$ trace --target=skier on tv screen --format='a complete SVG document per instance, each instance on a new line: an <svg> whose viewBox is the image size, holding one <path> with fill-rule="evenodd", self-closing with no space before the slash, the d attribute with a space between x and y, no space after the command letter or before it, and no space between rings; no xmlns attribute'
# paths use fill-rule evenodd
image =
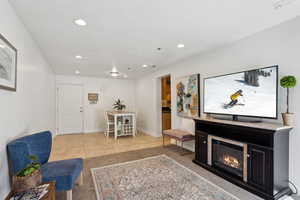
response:
<svg viewBox="0 0 300 200"><path fill-rule="evenodd" d="M243 92L241 89L239 90L233 94L231 95L230 96L231 102L229 104L225 105L226 110L228 108L230 108L236 105L245 105L241 102L244 102L243 96Z"/></svg>

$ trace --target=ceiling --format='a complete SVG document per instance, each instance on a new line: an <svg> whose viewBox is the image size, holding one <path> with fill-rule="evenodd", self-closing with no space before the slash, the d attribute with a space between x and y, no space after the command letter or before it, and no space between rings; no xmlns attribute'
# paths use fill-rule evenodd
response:
<svg viewBox="0 0 300 200"><path fill-rule="evenodd" d="M300 13L300 0L187 0L93 0L50 0L46 1L28 0L10 0L17 13L40 47L56 74L69 75L74 75L75 70L80 70L80 75L89 76L108 77L107 72L115 65L119 71L127 74L129 78L137 78L160 68L174 64L180 60L227 44L295 17ZM87 22L87 26L81 27L75 25L73 21L81 17ZM178 43L184 43L184 48L177 48ZM75 59L75 55L82 55L83 59ZM145 68L141 67L144 63L150 66ZM282 7L277 10L273 7ZM161 52L156 50L162 48Z"/></svg>

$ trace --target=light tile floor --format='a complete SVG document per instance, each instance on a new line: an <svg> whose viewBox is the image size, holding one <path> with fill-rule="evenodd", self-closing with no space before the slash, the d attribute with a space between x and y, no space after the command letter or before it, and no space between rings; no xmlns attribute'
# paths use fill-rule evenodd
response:
<svg viewBox="0 0 300 200"><path fill-rule="evenodd" d="M130 136L119 137L116 141L112 136L108 138L102 133L90 133L88 134L73 134L59 135L54 138L51 155L50 157L50 161L66 159L73 158L89 158L118 153L135 150L145 149L148 148L162 146L162 137L155 137L142 133L137 133L136 137ZM170 143L168 139L166 139L166 143Z"/></svg>

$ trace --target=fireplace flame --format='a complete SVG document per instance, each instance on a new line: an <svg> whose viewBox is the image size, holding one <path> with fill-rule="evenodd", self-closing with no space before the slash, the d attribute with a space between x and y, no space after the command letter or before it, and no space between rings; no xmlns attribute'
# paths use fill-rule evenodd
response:
<svg viewBox="0 0 300 200"><path fill-rule="evenodd" d="M237 158L233 157L234 156L225 155L223 158L223 163L231 167L235 168L239 168L240 166L240 164Z"/></svg>

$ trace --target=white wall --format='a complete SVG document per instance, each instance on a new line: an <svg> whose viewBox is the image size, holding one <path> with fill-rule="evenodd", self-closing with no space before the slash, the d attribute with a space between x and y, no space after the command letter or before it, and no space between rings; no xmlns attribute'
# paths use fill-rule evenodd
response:
<svg viewBox="0 0 300 200"><path fill-rule="evenodd" d="M55 125L55 94L54 96L55 82L54 75L52 71L38 48L28 32L15 14L7 0L0 0L0 33L18 49L18 71L17 92L12 92L0 89L0 199L4 199L10 190L9 185L8 171L6 151L6 145L11 139L21 135L44 130L49 130L54 131Z"/></svg>
<svg viewBox="0 0 300 200"><path fill-rule="evenodd" d="M194 124L192 120L184 119L176 116L176 103L174 80L178 77L185 75L196 73L201 73L201 84L205 76L206 77L245 70L253 68L264 67L278 64L280 68L280 77L284 75L291 74L300 79L300 62L299 58L300 46L300 17L292 20L239 41L224 48L209 52L205 54L187 59L167 68L164 68L146 77L140 78L137 82L137 107L139 112L138 127L153 135L160 135L157 128L159 127L155 120L157 117L157 94L156 90L157 86L157 78L166 74L171 74L172 88L172 124L173 128L185 128L190 130L194 130ZM299 84L292 92L291 110L295 113L296 117L295 122L295 127L290 136L290 179L296 183L300 189L300 159L298 158L300 135L298 132L300 131L300 103L300 84ZM280 88L279 93L279 111L283 113L285 104L284 100L285 91ZM201 93L201 99L204 99ZM203 91L202 84L201 91Z"/></svg>
<svg viewBox="0 0 300 200"><path fill-rule="evenodd" d="M56 78L57 86L62 83L82 84L84 89L84 132L95 132L104 131L106 126L104 116L104 112L108 110L112 110L112 105L116 99L120 98L124 102L126 106L126 110L134 111L136 110L135 99L135 80L112 79L98 78L89 77L73 76L65 76L58 75ZM89 104L88 99L88 93L99 93L99 100L97 104Z"/></svg>

